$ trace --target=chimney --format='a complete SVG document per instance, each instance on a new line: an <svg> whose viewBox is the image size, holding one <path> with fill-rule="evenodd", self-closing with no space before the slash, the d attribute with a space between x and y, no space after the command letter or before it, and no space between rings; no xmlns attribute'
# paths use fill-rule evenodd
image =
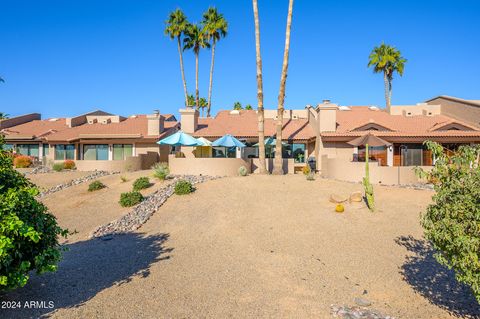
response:
<svg viewBox="0 0 480 319"><path fill-rule="evenodd" d="M164 123L165 119L164 116L160 115L160 113L158 110L154 110L153 114L149 115L147 115L148 127L148 135L151 136L157 136L161 134L164 130Z"/></svg>
<svg viewBox="0 0 480 319"><path fill-rule="evenodd" d="M317 109L319 117L319 128L320 132L336 132L336 113L338 109L338 105L330 102L330 100L323 100L323 104L318 104Z"/></svg>
<svg viewBox="0 0 480 319"><path fill-rule="evenodd" d="M192 134L197 130L198 124L199 112L196 110L191 106L188 106L184 109L180 109L179 111L181 115L181 129L186 133Z"/></svg>

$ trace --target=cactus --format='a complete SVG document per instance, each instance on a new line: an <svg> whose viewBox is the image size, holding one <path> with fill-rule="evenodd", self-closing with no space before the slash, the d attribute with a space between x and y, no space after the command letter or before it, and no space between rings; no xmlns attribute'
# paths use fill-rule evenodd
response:
<svg viewBox="0 0 480 319"><path fill-rule="evenodd" d="M365 190L365 196L368 208L373 212L375 209L374 198L373 187L370 182L369 177L369 159L368 144L365 145L366 149L365 158L366 156L365 163L365 176L363 179L363 183Z"/></svg>

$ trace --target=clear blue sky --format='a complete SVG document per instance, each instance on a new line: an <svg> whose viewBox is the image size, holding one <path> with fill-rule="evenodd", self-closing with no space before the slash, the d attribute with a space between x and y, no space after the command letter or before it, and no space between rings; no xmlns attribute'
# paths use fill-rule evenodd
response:
<svg viewBox="0 0 480 319"><path fill-rule="evenodd" d="M6 82L0 85L0 111L14 115L38 111L45 117L74 115L98 108L122 115L146 113L158 108L164 113L175 113L184 103L176 43L163 35L164 23L169 12L178 7L184 10L190 21L200 21L202 13L210 5L215 5L229 21L229 36L218 44L213 93L213 110L230 109L235 101L256 106L256 82L253 14L251 1L203 0L124 1L120 0L16 1L0 0L0 75ZM373 47L384 41L397 47L408 60L403 77L394 79L393 104L417 103L442 93L470 99L480 99L480 1L455 0L389 1L326 0L318 1L297 0L294 7L290 61L286 95L286 108L301 108L328 98L342 105L384 105L382 77L366 68L368 55ZM264 71L265 106L276 109L281 67L288 0L259 0ZM202 51L200 63L200 94L207 96L210 51ZM187 51L184 55L189 92L194 92L194 54Z"/></svg>

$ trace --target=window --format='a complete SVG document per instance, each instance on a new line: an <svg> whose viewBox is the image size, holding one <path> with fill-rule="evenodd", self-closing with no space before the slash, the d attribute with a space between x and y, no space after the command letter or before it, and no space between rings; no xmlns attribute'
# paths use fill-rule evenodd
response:
<svg viewBox="0 0 480 319"><path fill-rule="evenodd" d="M374 161L380 162L380 165L384 166L387 165L387 151L385 146L373 147L369 146L369 160ZM359 146L358 149L358 161L361 162L365 162L365 154L366 156L365 150L366 150L365 146Z"/></svg>
<svg viewBox="0 0 480 319"><path fill-rule="evenodd" d="M4 144L3 149L7 151L12 151L14 149L14 145L12 144Z"/></svg>
<svg viewBox="0 0 480 319"><path fill-rule="evenodd" d="M108 160L109 158L109 148L108 144L94 144L90 145L83 145L83 159L86 160Z"/></svg>
<svg viewBox="0 0 480 319"><path fill-rule="evenodd" d="M293 145L292 143L292 155L294 159L294 162L299 163L304 163L305 161L305 151L306 147L305 144L298 144L294 143Z"/></svg>
<svg viewBox="0 0 480 319"><path fill-rule="evenodd" d="M125 160L127 156L128 157L133 155L133 145L131 144L114 144L113 147L113 160Z"/></svg>
<svg viewBox="0 0 480 319"><path fill-rule="evenodd" d="M39 145L37 144L17 144L17 147L16 152L23 155L35 157L39 157Z"/></svg>
<svg viewBox="0 0 480 319"><path fill-rule="evenodd" d="M213 157L220 157L235 158L236 156L236 147L213 147L212 150Z"/></svg>
<svg viewBox="0 0 480 319"><path fill-rule="evenodd" d="M58 144L56 145L55 146L55 150L54 159L57 160L74 160L75 158L75 145L71 144Z"/></svg>
<svg viewBox="0 0 480 319"><path fill-rule="evenodd" d="M49 154L49 144L43 144L43 156L48 156Z"/></svg>

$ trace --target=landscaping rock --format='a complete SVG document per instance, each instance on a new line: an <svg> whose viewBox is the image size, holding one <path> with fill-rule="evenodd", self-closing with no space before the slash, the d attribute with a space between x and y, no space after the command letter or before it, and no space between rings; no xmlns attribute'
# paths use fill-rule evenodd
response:
<svg viewBox="0 0 480 319"><path fill-rule="evenodd" d="M331 312L334 318L353 319L394 319L394 317L384 315L377 311L358 306L341 306L331 305Z"/></svg>
<svg viewBox="0 0 480 319"><path fill-rule="evenodd" d="M171 182L166 186L145 197L145 199L128 213L119 219L99 227L92 233L91 237L100 238L110 235L131 232L139 228L165 203L168 198L174 194L174 189L176 181L181 180L186 180L194 184L192 185L219 178L220 177L186 175L179 175L177 176L172 176Z"/></svg>
<svg viewBox="0 0 480 319"><path fill-rule="evenodd" d="M353 192L350 196L349 200L351 201L349 202L362 202L363 200L363 196L361 192L359 191L355 192Z"/></svg>
<svg viewBox="0 0 480 319"><path fill-rule="evenodd" d="M345 196L343 196L335 194L331 194L329 200L330 202L335 203L342 203L347 201L349 199Z"/></svg>
<svg viewBox="0 0 480 319"><path fill-rule="evenodd" d="M357 305L364 307L372 306L371 305L372 303L368 300L363 298L355 298L354 301Z"/></svg>
<svg viewBox="0 0 480 319"><path fill-rule="evenodd" d="M24 173L25 176L29 175L33 175L38 174L48 173L52 172L52 169L46 166L44 166L40 165L32 169L31 171L27 172Z"/></svg>
<svg viewBox="0 0 480 319"><path fill-rule="evenodd" d="M72 186L91 181L100 177L110 175L117 174L120 172L98 171L94 171L93 173L76 179L72 180L68 182L57 185L49 189L38 194L37 197L40 198L44 197L48 195L62 190Z"/></svg>

